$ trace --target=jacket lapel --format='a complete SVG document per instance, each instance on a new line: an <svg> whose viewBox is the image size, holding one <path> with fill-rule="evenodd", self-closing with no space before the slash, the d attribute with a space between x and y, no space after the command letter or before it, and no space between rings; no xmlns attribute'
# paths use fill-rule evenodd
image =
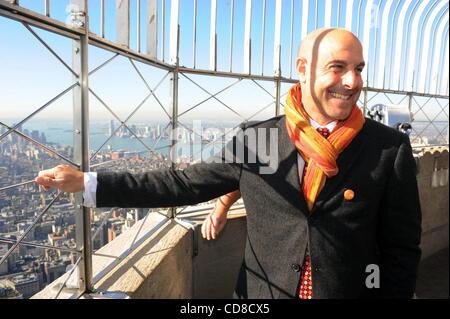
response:
<svg viewBox="0 0 450 319"><path fill-rule="evenodd" d="M299 177L297 157L298 152L294 145L291 141L288 133L285 121L285 117L283 117L278 121L277 125L279 129L279 138L278 136L279 144L278 150L279 158L279 164L277 172L274 174L278 181L284 181L286 187L282 190L286 193L286 197L295 207L299 207L302 212L306 215L308 214L308 209L303 195L301 191Z"/></svg>

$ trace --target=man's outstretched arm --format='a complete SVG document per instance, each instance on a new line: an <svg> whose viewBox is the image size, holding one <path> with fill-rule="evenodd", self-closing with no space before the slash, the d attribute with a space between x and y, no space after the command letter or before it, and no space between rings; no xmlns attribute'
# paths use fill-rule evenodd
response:
<svg viewBox="0 0 450 319"><path fill-rule="evenodd" d="M96 207L165 207L195 204L209 200L235 190L239 188L239 182L241 165L234 163L223 164L219 163L205 163L192 165L184 170L161 169L140 174L133 174L125 172L113 173L97 173ZM84 173L66 165L60 165L52 169L41 171L35 181L46 189L53 187L63 191L72 192L79 192L84 191Z"/></svg>

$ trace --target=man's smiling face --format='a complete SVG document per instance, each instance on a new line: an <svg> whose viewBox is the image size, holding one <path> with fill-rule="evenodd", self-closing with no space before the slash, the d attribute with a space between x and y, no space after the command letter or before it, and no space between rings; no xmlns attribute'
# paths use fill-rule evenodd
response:
<svg viewBox="0 0 450 319"><path fill-rule="evenodd" d="M363 83L361 73L364 67L364 62L361 44L357 38L353 36L350 32L342 30L333 30L321 37L317 37L308 48L310 52L309 58L302 59L300 56L297 63L302 85L302 101L306 110L312 118L322 124L336 120L344 120L349 116L354 106L357 102L362 89Z"/></svg>

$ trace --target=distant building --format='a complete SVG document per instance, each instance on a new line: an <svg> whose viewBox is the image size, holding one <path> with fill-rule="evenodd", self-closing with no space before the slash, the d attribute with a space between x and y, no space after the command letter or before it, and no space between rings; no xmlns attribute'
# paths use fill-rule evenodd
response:
<svg viewBox="0 0 450 319"><path fill-rule="evenodd" d="M28 298L40 291L39 282L38 276L36 274L32 273L26 274L24 273L19 275L11 277L10 279L14 284L16 290L23 295L23 298Z"/></svg>
<svg viewBox="0 0 450 319"><path fill-rule="evenodd" d="M6 279L2 279L1 281L0 279L0 299L23 299L23 294L22 294L16 290L14 283L10 280Z"/></svg>
<svg viewBox="0 0 450 319"><path fill-rule="evenodd" d="M67 263L59 262L54 262L50 263L45 261L44 266L44 272L47 285L48 284L49 284L64 274L66 269Z"/></svg>

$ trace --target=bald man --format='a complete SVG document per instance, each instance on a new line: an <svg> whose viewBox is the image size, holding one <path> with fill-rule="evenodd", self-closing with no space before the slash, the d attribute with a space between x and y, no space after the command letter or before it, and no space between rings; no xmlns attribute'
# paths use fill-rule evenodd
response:
<svg viewBox="0 0 450 319"><path fill-rule="evenodd" d="M63 165L40 173L35 181L46 188L53 187L72 192L83 191L85 204L100 207L165 207L194 204L233 192L225 201L225 205L241 195L244 201L247 215L247 236L245 254L235 294L238 298L299 298L304 299L327 298L409 298L413 296L420 253L421 216L415 172L415 165L408 137L392 129L364 117L356 104L363 85L361 75L364 65L362 47L358 39L350 32L339 29L320 29L308 35L301 43L297 63L299 82L289 89L284 115L261 122L241 124L247 138L235 137L227 147L233 156L232 161L222 153L211 163L196 164L182 171L172 170L157 170L137 175L126 173L83 173ZM277 165L275 169L264 170L268 165L265 152L259 152L265 140L268 148L275 138L277 145ZM251 135L256 133L257 149L251 145ZM236 150L244 147L244 159Z"/></svg>

